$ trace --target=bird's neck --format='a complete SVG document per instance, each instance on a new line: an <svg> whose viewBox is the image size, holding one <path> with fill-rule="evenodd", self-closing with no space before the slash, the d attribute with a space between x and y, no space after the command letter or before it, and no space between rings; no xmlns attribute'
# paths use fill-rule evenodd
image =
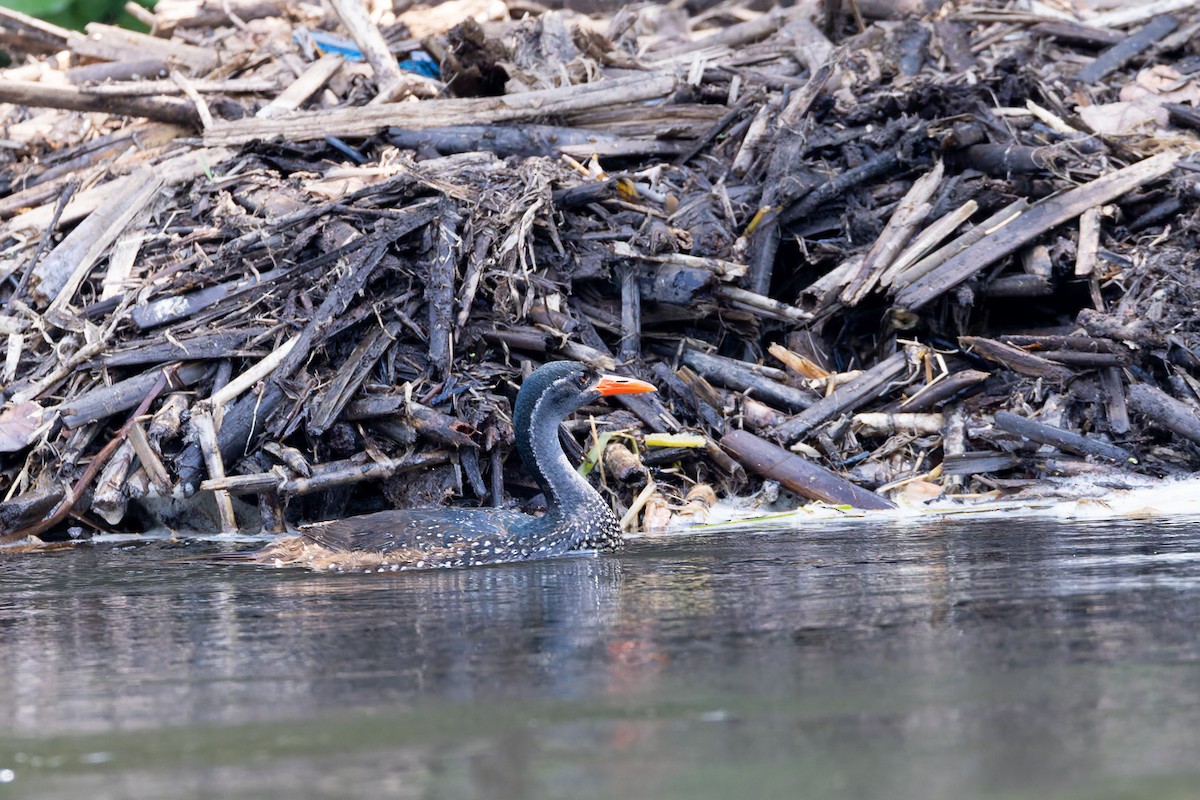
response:
<svg viewBox="0 0 1200 800"><path fill-rule="evenodd" d="M534 478L546 496L548 507L548 516L563 517L603 504L603 498L569 462L559 440L559 419L539 419L535 416L531 421L527 447L519 447L521 457L527 470Z"/></svg>

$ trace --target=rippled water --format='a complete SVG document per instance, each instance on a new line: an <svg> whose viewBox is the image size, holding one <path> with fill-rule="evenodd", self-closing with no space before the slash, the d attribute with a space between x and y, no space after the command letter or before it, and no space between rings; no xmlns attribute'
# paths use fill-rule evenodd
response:
<svg viewBox="0 0 1200 800"><path fill-rule="evenodd" d="M739 798L1194 798L1200 795L1200 522L1052 523L974 521L830 525L802 531L731 529L719 534L636 541L625 554L450 572L326 576L191 560L195 548L106 546L0 559L0 797L81 798Z"/></svg>

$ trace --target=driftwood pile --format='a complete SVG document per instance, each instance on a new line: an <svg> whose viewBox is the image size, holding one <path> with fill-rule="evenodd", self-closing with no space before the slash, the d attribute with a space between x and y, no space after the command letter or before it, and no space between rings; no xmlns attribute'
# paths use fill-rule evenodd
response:
<svg viewBox="0 0 1200 800"><path fill-rule="evenodd" d="M875 509L897 498L997 496L1080 473L1181 475L1200 466L1200 278L1197 274L1200 122L1200 17L1192 2L939 4L905 0L770 7L730 2L605 7L591 16L520 0L464 0L370 14L355 0L295 4L273 0L160 0L144 35L99 25L75 34L0 8L0 46L12 59L0 76L0 467L2 541L67 532L165 526L253 530L398 506L527 501L535 491L513 458L510 402L522 373L545 359L570 358L655 381L661 393L582 413L563 439L598 467L630 526L654 527L703 512L713 497L781 485L805 497Z"/></svg>

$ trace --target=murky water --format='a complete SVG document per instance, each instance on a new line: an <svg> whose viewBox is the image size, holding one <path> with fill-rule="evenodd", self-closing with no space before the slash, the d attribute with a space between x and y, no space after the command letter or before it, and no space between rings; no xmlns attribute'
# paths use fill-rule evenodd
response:
<svg viewBox="0 0 1200 800"><path fill-rule="evenodd" d="M1022 521L829 526L807 531L747 531L636 542L626 554L451 572L334 576L183 560L195 551L166 546L100 547L0 560L0 797L79 798L813 798L1200 798L1200 522L1041 523Z"/></svg>

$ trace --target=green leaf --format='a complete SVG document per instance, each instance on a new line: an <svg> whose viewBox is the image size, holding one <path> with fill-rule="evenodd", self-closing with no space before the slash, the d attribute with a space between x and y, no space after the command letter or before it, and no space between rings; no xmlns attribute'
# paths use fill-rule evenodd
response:
<svg viewBox="0 0 1200 800"><path fill-rule="evenodd" d="M72 4L72 0L3 0L0 4L10 9L32 16L42 18L51 15L62 13Z"/></svg>

